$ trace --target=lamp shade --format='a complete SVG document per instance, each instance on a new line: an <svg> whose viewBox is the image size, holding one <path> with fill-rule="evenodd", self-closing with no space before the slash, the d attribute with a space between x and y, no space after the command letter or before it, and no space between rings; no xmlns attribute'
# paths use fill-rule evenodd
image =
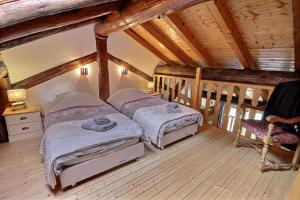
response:
<svg viewBox="0 0 300 200"><path fill-rule="evenodd" d="M7 92L9 101L12 102L18 102L22 101L26 99L26 93L25 89L16 89L12 90L8 90Z"/></svg>

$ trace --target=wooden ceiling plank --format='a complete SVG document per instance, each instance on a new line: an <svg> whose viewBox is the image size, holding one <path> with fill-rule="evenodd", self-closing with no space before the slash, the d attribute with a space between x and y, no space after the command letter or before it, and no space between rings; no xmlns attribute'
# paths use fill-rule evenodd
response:
<svg viewBox="0 0 300 200"><path fill-rule="evenodd" d="M295 62L294 67L295 65L295 70L296 72L300 72L300 1L298 0L293 0L292 4L293 8L293 17L294 35L294 50Z"/></svg>
<svg viewBox="0 0 300 200"><path fill-rule="evenodd" d="M256 65L252 58L248 49L245 43L231 14L229 9L226 4L226 1L222 0L213 0L206 3L208 8L215 20L219 25L222 29L223 33L231 47L237 56L241 63L245 69L255 69Z"/></svg>
<svg viewBox="0 0 300 200"><path fill-rule="evenodd" d="M200 58L203 63L207 66L212 66L212 59L210 55L202 44L196 38L194 34L184 23L180 17L179 14L174 12L175 13L172 13L163 19L168 23L168 24L184 41Z"/></svg>
<svg viewBox="0 0 300 200"><path fill-rule="evenodd" d="M171 39L157 27L154 23L149 21L150 22L143 23L141 26L150 34L155 38L170 51L179 59L187 65L191 67L197 67L194 61L190 58L179 48L177 46Z"/></svg>
<svg viewBox="0 0 300 200"><path fill-rule="evenodd" d="M175 63L173 62L157 49L151 44L148 42L134 31L134 30L130 28L123 31L133 39L140 44L145 48L149 50L149 51L155 55L162 61L169 65L175 65Z"/></svg>

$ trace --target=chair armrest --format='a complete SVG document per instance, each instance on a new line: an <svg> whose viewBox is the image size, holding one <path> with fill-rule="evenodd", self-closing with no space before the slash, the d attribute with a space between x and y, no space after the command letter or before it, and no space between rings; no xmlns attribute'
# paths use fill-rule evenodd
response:
<svg viewBox="0 0 300 200"><path fill-rule="evenodd" d="M244 104L246 103L239 105L239 107L245 110L247 108L254 110L264 111L266 107L266 105L260 106L253 106L249 104Z"/></svg>
<svg viewBox="0 0 300 200"><path fill-rule="evenodd" d="M266 120L271 123L282 122L280 123L290 124L294 124L300 122L300 116L288 119L282 118L274 115L270 115L266 117Z"/></svg>

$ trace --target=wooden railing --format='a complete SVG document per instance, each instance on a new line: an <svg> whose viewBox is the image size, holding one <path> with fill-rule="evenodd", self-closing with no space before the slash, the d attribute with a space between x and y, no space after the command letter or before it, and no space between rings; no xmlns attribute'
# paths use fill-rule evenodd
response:
<svg viewBox="0 0 300 200"><path fill-rule="evenodd" d="M232 132L236 132L240 123L241 110L238 105L245 103L249 103L254 106L266 103L270 97L274 88L273 86L269 86L249 84L239 83L208 80L200 80L197 84L197 79L174 76L160 75L154 74L155 92L160 93L163 99L180 103L194 108L200 111L204 117L204 125L214 126L225 129ZM245 118L252 118L259 119L263 116L261 112L252 110L246 112Z"/></svg>
<svg viewBox="0 0 300 200"><path fill-rule="evenodd" d="M194 88L194 84L195 80L192 78L186 78L173 76L159 75L154 75L155 91L156 93L160 93L163 99L171 101L176 101L179 103L189 106L191 106L192 99L190 98L194 96L192 93Z"/></svg>
<svg viewBox="0 0 300 200"><path fill-rule="evenodd" d="M273 91L274 87L272 86L268 86L249 84L226 82L215 81L209 80L201 80L199 88L199 95L197 99L197 103L195 109L202 111L204 118L204 124L216 126L227 130L232 132L236 132L239 126L240 122L241 110L238 106L244 103L249 103L254 106L256 106L259 104L266 104L270 97ZM245 118L250 118L261 119L262 115L259 111L251 110L246 113Z"/></svg>

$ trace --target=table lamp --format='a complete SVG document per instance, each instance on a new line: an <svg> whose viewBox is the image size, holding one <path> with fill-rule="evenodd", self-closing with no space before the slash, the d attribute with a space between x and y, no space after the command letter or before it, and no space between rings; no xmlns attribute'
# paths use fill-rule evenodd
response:
<svg viewBox="0 0 300 200"><path fill-rule="evenodd" d="M8 97L8 99L11 104L11 109L14 110L25 108L26 108L26 104L25 104L24 100L26 100L26 93L25 89L12 89L14 90L9 90L7 91Z"/></svg>
<svg viewBox="0 0 300 200"><path fill-rule="evenodd" d="M151 81L147 82L147 92L149 93L153 93L154 91L154 82L149 82Z"/></svg>

